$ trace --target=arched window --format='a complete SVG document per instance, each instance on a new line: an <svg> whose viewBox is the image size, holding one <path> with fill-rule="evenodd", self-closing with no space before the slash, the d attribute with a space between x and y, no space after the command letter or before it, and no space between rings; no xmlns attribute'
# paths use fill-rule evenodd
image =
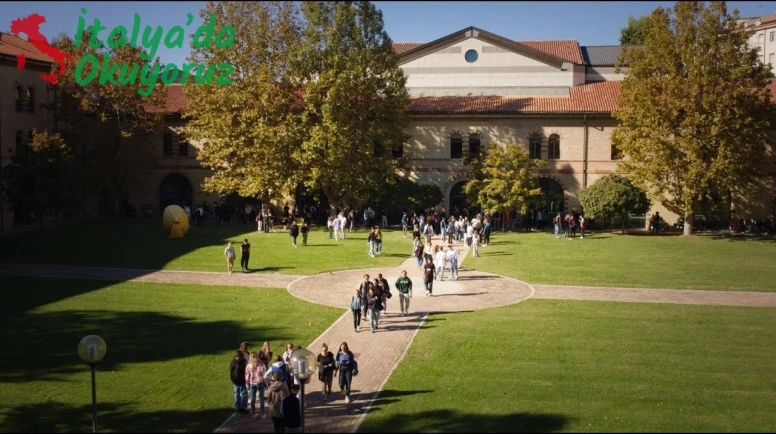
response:
<svg viewBox="0 0 776 434"><path fill-rule="evenodd" d="M33 86L29 86L27 90L27 111L31 113L35 113L36 100L35 89Z"/></svg>
<svg viewBox="0 0 776 434"><path fill-rule="evenodd" d="M473 134L468 137L469 151L470 156L475 156L479 155L481 146L481 140L479 134Z"/></svg>
<svg viewBox="0 0 776 434"><path fill-rule="evenodd" d="M542 147L542 139L541 135L534 133L529 138L529 159L542 159L541 145Z"/></svg>
<svg viewBox="0 0 776 434"><path fill-rule="evenodd" d="M15 107L16 112L20 112L23 111L24 103L24 90L23 86L17 84L14 89L14 93Z"/></svg>
<svg viewBox="0 0 776 434"><path fill-rule="evenodd" d="M454 133L456 134L451 135L450 142L450 159L463 159L462 135L458 133Z"/></svg>
<svg viewBox="0 0 776 434"><path fill-rule="evenodd" d="M560 159L560 138L558 134L551 134L548 140L548 159Z"/></svg>

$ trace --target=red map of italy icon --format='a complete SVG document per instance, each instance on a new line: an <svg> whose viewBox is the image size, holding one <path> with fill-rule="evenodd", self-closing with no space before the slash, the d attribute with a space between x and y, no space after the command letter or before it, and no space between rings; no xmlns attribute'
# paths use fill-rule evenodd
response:
<svg viewBox="0 0 776 434"><path fill-rule="evenodd" d="M57 84L57 77L63 73L65 69L65 58L74 63L74 58L49 44L45 36L40 33L40 25L46 22L46 18L36 13L24 18L19 18L11 22L11 33L17 37L20 33L25 33L29 41L41 52L47 55L58 63L59 69L57 73L53 74L40 74L42 79L52 84ZM26 57L23 53L17 56L17 69L23 69Z"/></svg>

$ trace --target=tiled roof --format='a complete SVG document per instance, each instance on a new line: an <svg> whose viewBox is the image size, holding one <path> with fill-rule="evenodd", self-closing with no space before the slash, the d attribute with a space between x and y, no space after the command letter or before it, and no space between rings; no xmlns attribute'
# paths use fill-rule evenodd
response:
<svg viewBox="0 0 776 434"><path fill-rule="evenodd" d="M576 64L584 64L579 44L576 40L552 40L548 41L515 41L517 42L526 45ZM427 43L393 43L394 50L401 55L409 51L424 45Z"/></svg>
<svg viewBox="0 0 776 434"><path fill-rule="evenodd" d="M150 112L158 112L162 111L168 113L183 113L183 112L187 106L187 100L183 90L183 86L179 84L173 84L166 86L167 94L165 108L152 106L146 107L146 110Z"/></svg>
<svg viewBox="0 0 776 434"><path fill-rule="evenodd" d="M506 114L529 113L604 113L616 111L620 87L620 82L614 80L608 82L591 83L571 88L570 96L551 96L531 97L509 96L484 96L462 97L455 96L439 97L418 97L412 99L408 111L412 114Z"/></svg>
<svg viewBox="0 0 776 434"><path fill-rule="evenodd" d="M776 20L776 13L771 15L761 17L745 18L740 19L739 22L744 24L747 26L747 30L751 30L756 27L756 23L759 21L761 26L764 24L768 24L772 25Z"/></svg>
<svg viewBox="0 0 776 434"><path fill-rule="evenodd" d="M20 54L24 54L28 59L51 63L53 62L53 59L39 51L33 44L20 37L8 33L0 32L0 55L7 55L15 57Z"/></svg>
<svg viewBox="0 0 776 434"><path fill-rule="evenodd" d="M584 59L585 65L590 66L613 66L617 64L620 55L622 51L622 45L608 45L606 46L584 46L580 48Z"/></svg>
<svg viewBox="0 0 776 434"><path fill-rule="evenodd" d="M526 45L576 64L584 64L579 44L576 40L551 40L547 41L514 41Z"/></svg>
<svg viewBox="0 0 776 434"><path fill-rule="evenodd" d="M411 50L426 44L424 43L407 42L409 43L393 43L393 49L397 54L401 55Z"/></svg>

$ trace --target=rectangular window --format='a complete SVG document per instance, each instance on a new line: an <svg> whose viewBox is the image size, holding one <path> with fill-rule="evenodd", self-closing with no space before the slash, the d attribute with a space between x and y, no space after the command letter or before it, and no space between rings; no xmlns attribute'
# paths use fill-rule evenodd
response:
<svg viewBox="0 0 776 434"><path fill-rule="evenodd" d="M769 59L768 63L773 67L776 66L774 63L774 53L770 53L769 55Z"/></svg>
<svg viewBox="0 0 776 434"><path fill-rule="evenodd" d="M611 147L611 160L618 160L622 159L622 155L620 151L616 146L617 145L612 144Z"/></svg>
<svg viewBox="0 0 776 434"><path fill-rule="evenodd" d="M179 141L179 157L188 157L189 142L185 141L181 141L180 143Z"/></svg>
<svg viewBox="0 0 776 434"><path fill-rule="evenodd" d="M21 112L24 108L24 93L25 93L24 89L21 85L17 85L14 89L15 109L16 112Z"/></svg>
<svg viewBox="0 0 776 434"><path fill-rule="evenodd" d="M403 156L403 144L401 144L396 148L392 149L392 157L395 158L402 158Z"/></svg>
<svg viewBox="0 0 776 434"><path fill-rule="evenodd" d="M163 157L171 157L172 155L173 145L172 134L168 132L164 134L163 141Z"/></svg>
<svg viewBox="0 0 776 434"><path fill-rule="evenodd" d="M453 136L450 140L451 147L450 150L450 159L462 159L463 155L462 138L459 136Z"/></svg>
<svg viewBox="0 0 776 434"><path fill-rule="evenodd" d="M542 157L541 149L542 145L542 141L541 137L537 136L532 136L534 137L529 138L529 159L541 159Z"/></svg>
<svg viewBox="0 0 776 434"><path fill-rule="evenodd" d="M770 34L770 41L772 42L776 41L776 31L771 31Z"/></svg>

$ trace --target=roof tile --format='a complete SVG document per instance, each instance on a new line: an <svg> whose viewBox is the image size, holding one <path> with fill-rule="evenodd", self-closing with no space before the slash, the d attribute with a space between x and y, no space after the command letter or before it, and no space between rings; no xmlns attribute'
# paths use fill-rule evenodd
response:
<svg viewBox="0 0 776 434"><path fill-rule="evenodd" d="M8 33L0 32L0 55L17 56L20 54L24 54L28 60L29 59L45 62L52 63L53 59L47 55L39 51L33 44L22 38Z"/></svg>
<svg viewBox="0 0 776 434"><path fill-rule="evenodd" d="M393 49L397 54L401 55L420 46L425 45L424 43L407 42L409 43L393 43Z"/></svg>
<svg viewBox="0 0 776 434"><path fill-rule="evenodd" d="M550 40L546 41L514 41L526 45L576 64L584 64L580 47L578 41L574 40Z"/></svg>

